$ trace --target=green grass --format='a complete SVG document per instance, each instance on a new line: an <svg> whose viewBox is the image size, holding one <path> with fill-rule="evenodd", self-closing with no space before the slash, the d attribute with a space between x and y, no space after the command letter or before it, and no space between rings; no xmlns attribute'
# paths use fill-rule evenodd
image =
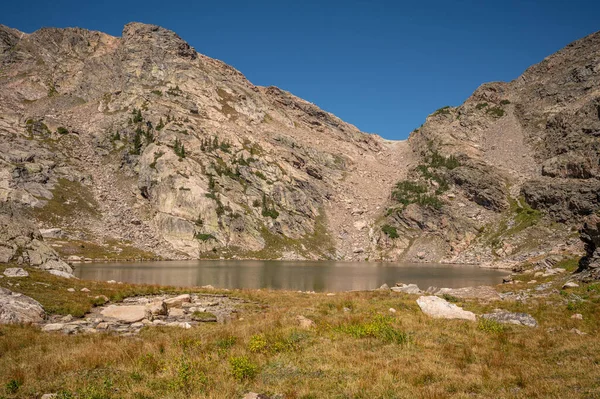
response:
<svg viewBox="0 0 600 399"><path fill-rule="evenodd" d="M562 295L554 293L525 302L502 301L483 303L472 300L461 300L458 305L480 314L499 308L532 314L539 323L539 327L507 326L485 321L473 322L429 318L420 311L413 296L381 291L339 293L335 296L268 290L248 290L229 292L262 305L240 309L239 318L226 323L202 323L190 330L162 327L145 328L134 338L101 333L80 335L47 334L32 326L0 326L0 398L39 398L43 393L60 392L59 398L137 399L142 398L241 398L249 391L291 398L568 398L599 396L600 328L600 284L588 284ZM93 291L104 287L91 287L92 282L69 281L54 291L61 279L52 277L51 286L36 285L50 292L42 296L48 298L67 295L65 288L87 286ZM144 287L106 285L106 289L132 294L141 293ZM315 322L315 328L300 330L295 320L296 315L304 315ZM29 289L25 281L35 282L40 277L31 269L32 277L23 279L17 289ZM584 320L571 319L574 309L584 315ZM569 332L575 327L588 334L581 336ZM391 306L397 310L393 315L387 311Z"/></svg>
<svg viewBox="0 0 600 399"><path fill-rule="evenodd" d="M497 118L499 118L505 115L505 111L501 108L497 107L491 107L486 110L486 113L491 115Z"/></svg>
<svg viewBox="0 0 600 399"><path fill-rule="evenodd" d="M382 231L389 237L393 239L399 238L399 236L396 227L386 224L382 226Z"/></svg>

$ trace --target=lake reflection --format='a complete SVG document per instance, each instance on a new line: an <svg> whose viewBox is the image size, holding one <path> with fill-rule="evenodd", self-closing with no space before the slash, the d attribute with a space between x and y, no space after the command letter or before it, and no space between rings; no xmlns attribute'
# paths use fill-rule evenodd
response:
<svg viewBox="0 0 600 399"><path fill-rule="evenodd" d="M414 283L424 290L430 286L455 288L468 286L498 284L506 273L497 270L481 269L475 266L465 265L386 263L364 263L321 261L317 262L297 261L265 261L243 260L201 261L188 261L129 262L119 263L94 263L77 265L75 271L76 277L92 280L113 280L125 282L183 286L193 286L212 285L218 288L242 288L255 289L260 288L328 292L332 291L367 290L376 288L385 283L391 286L397 282Z"/></svg>

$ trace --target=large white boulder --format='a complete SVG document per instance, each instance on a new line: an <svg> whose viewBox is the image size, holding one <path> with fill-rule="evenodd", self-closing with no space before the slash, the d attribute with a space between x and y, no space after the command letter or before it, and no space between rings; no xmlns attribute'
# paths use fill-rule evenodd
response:
<svg viewBox="0 0 600 399"><path fill-rule="evenodd" d="M458 306L436 296L421 296L416 302L424 313L434 318L455 319L461 319L475 321L476 319L476 315L470 311L466 311Z"/></svg>

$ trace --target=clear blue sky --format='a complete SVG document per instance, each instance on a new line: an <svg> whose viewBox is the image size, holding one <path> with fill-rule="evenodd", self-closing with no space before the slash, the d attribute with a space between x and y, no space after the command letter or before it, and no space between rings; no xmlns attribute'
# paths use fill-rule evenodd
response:
<svg viewBox="0 0 600 399"><path fill-rule="evenodd" d="M238 69L257 85L276 85L320 106L365 131L379 134L389 139L403 139L434 110L445 105L460 105L482 82L514 79L528 67L575 40L600 29L600 1L587 0L421 1L312 0L224 1L103 1L31 0L24 3L12 1L2 5L0 23L28 32L46 26L63 27L74 26L103 31L119 37L124 23L135 21L157 24L175 31L201 53L222 60Z"/></svg>

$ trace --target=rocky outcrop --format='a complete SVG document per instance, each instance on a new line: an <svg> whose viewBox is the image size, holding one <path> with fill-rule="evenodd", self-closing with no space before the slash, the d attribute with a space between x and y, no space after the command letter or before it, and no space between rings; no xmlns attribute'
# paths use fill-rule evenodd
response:
<svg viewBox="0 0 600 399"><path fill-rule="evenodd" d="M73 271L70 266L60 259L57 253L44 242L42 236L34 225L15 212L6 211L2 212L4 208L0 207L0 263L6 263L13 262L21 264L25 264L45 270L51 270L71 275Z"/></svg>
<svg viewBox="0 0 600 399"><path fill-rule="evenodd" d="M418 158L399 187L391 189L391 197L380 226L379 243L385 255L417 261L411 248L420 245L425 253L444 253L435 260L495 265L520 264L566 247L574 254L580 253L581 248L568 243L569 230L578 226L584 218L600 209L600 117L600 69L598 65L600 36L599 32L575 42L530 68L520 77L509 83L498 82L481 85L463 104L456 107L443 107L431 114L422 126L411 133L409 143ZM419 220L410 225L407 220Z"/></svg>
<svg viewBox="0 0 600 399"><path fill-rule="evenodd" d="M169 295L126 298L122 303L96 307L82 319L75 319L71 316L50 316L42 325L42 331L70 334L105 332L128 336L138 334L143 328L160 327L173 327L187 329L193 328L203 323L225 322L237 316L243 306L249 306L247 300L220 295L185 294L177 297Z"/></svg>
<svg viewBox="0 0 600 399"><path fill-rule="evenodd" d="M580 230L580 237L584 244L585 251L585 255L580 261L579 275L578 278L586 280L596 279L600 279L600 216L596 215L590 215L585 221L582 228Z"/></svg>
<svg viewBox="0 0 600 399"><path fill-rule="evenodd" d="M579 219L584 216L591 214L600 208L600 180L591 179L587 180L579 180L547 179L531 180L526 182L522 189L522 193L526 201L533 207L537 209L543 210L548 213L556 220L560 222L572 222Z"/></svg>
<svg viewBox="0 0 600 399"><path fill-rule="evenodd" d="M40 303L25 295L13 292L5 288L0 287L0 324L30 324L43 322L45 317L45 313Z"/></svg>

